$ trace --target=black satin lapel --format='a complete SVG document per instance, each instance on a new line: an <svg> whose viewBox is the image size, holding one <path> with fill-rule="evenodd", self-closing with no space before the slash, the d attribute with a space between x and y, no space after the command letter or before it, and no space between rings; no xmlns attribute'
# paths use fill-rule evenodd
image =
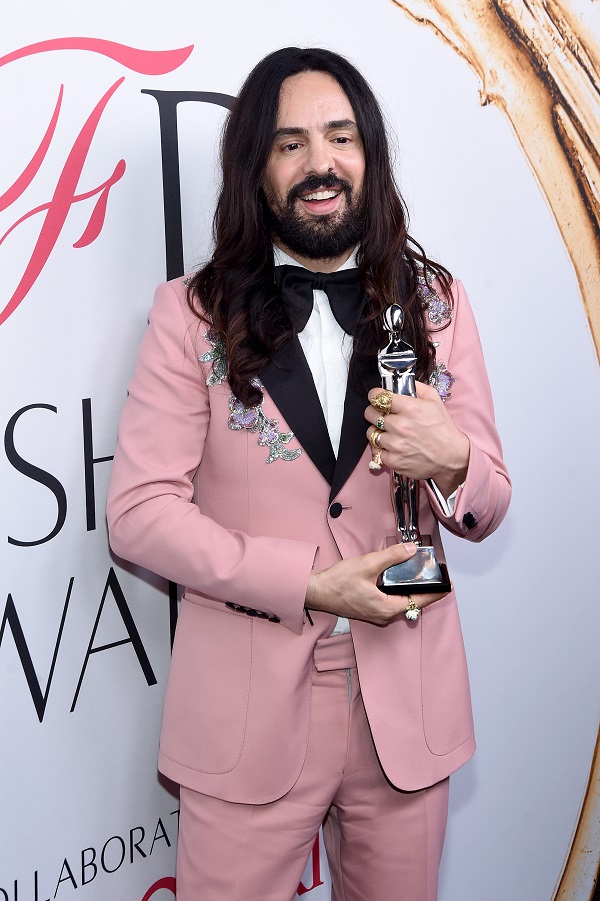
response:
<svg viewBox="0 0 600 901"><path fill-rule="evenodd" d="M335 498L355 468L365 449L367 443L366 430L370 426L364 416L365 409L368 405L367 393L362 389L356 389L349 379L347 386L339 452L330 491L330 502ZM364 368L366 381L369 386L376 387L381 380L375 360L367 363Z"/></svg>
<svg viewBox="0 0 600 901"><path fill-rule="evenodd" d="M311 372L297 337L288 344L276 355L275 359L262 370L259 377L299 442L312 461L330 485L332 481L335 467L335 457L329 436L321 404L314 383Z"/></svg>

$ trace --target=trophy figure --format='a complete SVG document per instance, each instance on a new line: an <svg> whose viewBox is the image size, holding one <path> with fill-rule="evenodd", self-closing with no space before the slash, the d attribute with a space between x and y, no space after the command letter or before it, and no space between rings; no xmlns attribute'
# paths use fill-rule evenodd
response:
<svg viewBox="0 0 600 901"><path fill-rule="evenodd" d="M412 542L417 546L417 554L408 560L390 567L381 574L378 585L384 593L408 595L436 592L449 592L451 587L446 565L438 562L429 536L420 534L418 520L419 481L392 471L392 499L396 515L398 540L403 543ZM378 353L378 365L383 388L395 394L417 397L414 372L416 361L414 350L401 336L404 317L402 307L393 303L385 312L383 318L384 327L390 333L390 342ZM427 483L431 485L435 494L440 494L428 478Z"/></svg>

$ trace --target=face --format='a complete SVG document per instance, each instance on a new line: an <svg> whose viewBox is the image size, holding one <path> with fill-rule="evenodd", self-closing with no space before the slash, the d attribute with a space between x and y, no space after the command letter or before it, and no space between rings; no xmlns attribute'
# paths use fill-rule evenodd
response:
<svg viewBox="0 0 600 901"><path fill-rule="evenodd" d="M325 271L334 269L346 259L362 235L364 219L362 192L365 169L364 149L351 105L345 93L333 77L324 72L306 72L286 79L281 88L276 130L272 149L263 180L263 188L270 212L270 222L275 242L311 268L316 260L320 262L319 268Z"/></svg>

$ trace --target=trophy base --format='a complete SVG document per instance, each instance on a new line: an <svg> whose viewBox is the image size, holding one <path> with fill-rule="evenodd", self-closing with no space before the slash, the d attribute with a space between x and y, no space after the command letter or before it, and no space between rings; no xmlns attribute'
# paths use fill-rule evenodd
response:
<svg viewBox="0 0 600 901"><path fill-rule="evenodd" d="M387 594L394 594L409 595L425 593L438 593L449 592L452 588L446 565L437 561L434 549L431 545L422 545L417 548L417 553L408 560L388 568L380 576L377 584L380 590Z"/></svg>

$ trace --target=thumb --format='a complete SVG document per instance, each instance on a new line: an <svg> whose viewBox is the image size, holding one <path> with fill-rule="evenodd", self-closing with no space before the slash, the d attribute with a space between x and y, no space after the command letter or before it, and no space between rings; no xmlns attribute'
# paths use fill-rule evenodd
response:
<svg viewBox="0 0 600 901"><path fill-rule="evenodd" d="M416 554L417 548L412 542L395 544L383 550L369 554L369 564L373 575L377 576L382 572L389 567L408 560Z"/></svg>
<svg viewBox="0 0 600 901"><path fill-rule="evenodd" d="M417 398L422 399L438 399L441 403L441 399L437 390L432 386L426 383L416 381L415 383Z"/></svg>

